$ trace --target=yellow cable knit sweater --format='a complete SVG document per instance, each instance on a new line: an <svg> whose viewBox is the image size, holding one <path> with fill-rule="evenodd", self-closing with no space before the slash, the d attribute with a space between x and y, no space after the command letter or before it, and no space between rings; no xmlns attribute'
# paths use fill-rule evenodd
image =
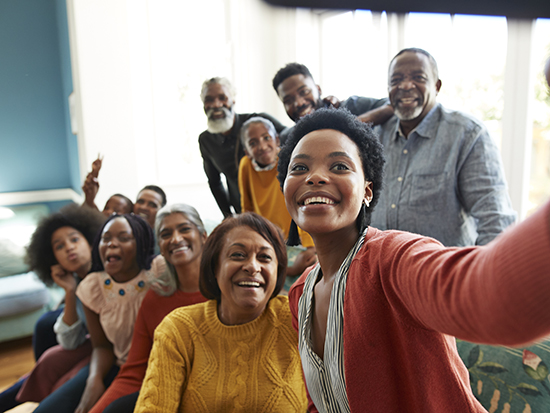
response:
<svg viewBox="0 0 550 413"><path fill-rule="evenodd" d="M262 315L252 322L242 325L228 326L221 323L217 315L217 302L213 300L195 305L176 309L165 318L155 331L154 343L147 371L134 413L156 412L305 412L307 408L307 399L297 347L297 335L292 326L291 315L287 297L278 296L270 300Z"/></svg>

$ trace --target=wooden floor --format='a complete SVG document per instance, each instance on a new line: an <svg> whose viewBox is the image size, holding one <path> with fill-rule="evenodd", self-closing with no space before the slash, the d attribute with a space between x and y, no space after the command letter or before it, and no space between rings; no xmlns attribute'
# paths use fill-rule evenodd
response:
<svg viewBox="0 0 550 413"><path fill-rule="evenodd" d="M0 392L7 388L19 379L23 375L29 372L34 365L34 357L32 347L32 339L30 337L26 338L0 343L0 375ZM11 413L23 413L32 412L37 405L36 403L25 403L9 411Z"/></svg>

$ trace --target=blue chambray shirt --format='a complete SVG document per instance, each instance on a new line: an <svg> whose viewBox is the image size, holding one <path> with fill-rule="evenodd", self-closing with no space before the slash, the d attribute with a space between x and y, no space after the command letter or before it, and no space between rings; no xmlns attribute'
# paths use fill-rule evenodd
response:
<svg viewBox="0 0 550 413"><path fill-rule="evenodd" d="M394 116L383 125L374 128L383 145L386 158L384 185L380 199L373 212L371 225L382 230L393 229L407 231L435 238L446 246L486 245L517 218L511 205L498 149L481 122L461 112L448 110L438 103L411 133L407 139L399 131L399 120Z"/></svg>

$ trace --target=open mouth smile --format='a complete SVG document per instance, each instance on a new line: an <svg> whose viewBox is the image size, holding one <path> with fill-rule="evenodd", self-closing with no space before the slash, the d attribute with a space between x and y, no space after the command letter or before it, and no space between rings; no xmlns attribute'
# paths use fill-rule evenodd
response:
<svg viewBox="0 0 550 413"><path fill-rule="evenodd" d="M320 196L316 196L314 197L310 197L305 199L301 204L301 205L305 206L313 204L320 204L333 205L336 203L331 199L326 197Z"/></svg>
<svg viewBox="0 0 550 413"><path fill-rule="evenodd" d="M118 255L110 255L106 257L105 260L107 263L111 263L116 262L121 260L121 257Z"/></svg>
<svg viewBox="0 0 550 413"><path fill-rule="evenodd" d="M177 253L186 251L190 249L189 246L180 246L170 251L171 254L175 254Z"/></svg>
<svg viewBox="0 0 550 413"><path fill-rule="evenodd" d="M257 281L240 281L236 283L239 287L247 287L258 288L263 287L263 284Z"/></svg>

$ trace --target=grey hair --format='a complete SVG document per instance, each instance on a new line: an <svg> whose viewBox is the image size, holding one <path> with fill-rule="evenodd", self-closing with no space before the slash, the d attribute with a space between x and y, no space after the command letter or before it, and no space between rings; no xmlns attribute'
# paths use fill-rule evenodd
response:
<svg viewBox="0 0 550 413"><path fill-rule="evenodd" d="M209 86L213 84L219 84L226 87L230 94L232 99L234 99L236 95L236 90L229 80L224 77L214 77L204 81L201 87L201 100L203 104L206 96L206 92Z"/></svg>
<svg viewBox="0 0 550 413"><path fill-rule="evenodd" d="M396 58L401 55L408 52L411 53L415 53L422 54L427 57L434 77L434 81L437 81L439 79L439 75L437 63L434 57L430 53L425 50L420 48L413 47L411 48L407 48L403 49L396 54L391 61L389 67L391 67L391 65Z"/></svg>
<svg viewBox="0 0 550 413"><path fill-rule="evenodd" d="M247 120L241 127L240 137L243 147L246 148L246 139L249 127L254 124L261 123L265 126L268 132L274 140L277 136L277 132L272 122L265 118L259 116L255 116Z"/></svg>
<svg viewBox="0 0 550 413"><path fill-rule="evenodd" d="M164 220L167 216L178 213L184 215L192 224L196 226L197 230L202 234L206 233L204 225L199 214L195 208L189 205L181 203L174 204L168 205L158 211L155 222L155 235L157 242L160 237L160 231ZM165 259L166 263L166 271L162 274L158 274L156 280L152 283L150 288L154 290L158 294L162 296L170 296L178 289L178 277L175 267Z"/></svg>

